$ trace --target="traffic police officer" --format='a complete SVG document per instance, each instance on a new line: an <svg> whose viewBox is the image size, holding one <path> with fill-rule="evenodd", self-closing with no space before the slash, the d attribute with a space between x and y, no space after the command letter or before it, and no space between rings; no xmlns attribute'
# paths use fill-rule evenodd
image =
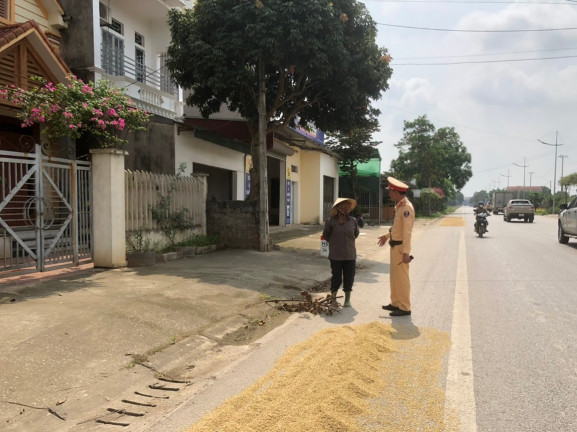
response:
<svg viewBox="0 0 577 432"><path fill-rule="evenodd" d="M388 234L378 237L378 245L382 246L389 242L390 248L390 304L381 307L390 312L390 316L400 316L411 315L410 290L409 264L413 258L410 254L411 250L411 240L415 214L413 205L406 197L408 186L404 183L392 177L388 177L388 188L391 199L396 202L393 223Z"/></svg>

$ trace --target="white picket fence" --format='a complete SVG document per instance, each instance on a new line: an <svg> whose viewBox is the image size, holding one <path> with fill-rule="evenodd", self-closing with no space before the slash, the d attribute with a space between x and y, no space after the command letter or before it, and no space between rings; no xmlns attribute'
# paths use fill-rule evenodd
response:
<svg viewBox="0 0 577 432"><path fill-rule="evenodd" d="M199 228L194 230L200 234L206 234L206 208L207 186L205 175L181 176L172 176L140 171L125 170L126 231L130 232L140 230L153 231L157 230L156 222L153 220L151 208L156 205L160 196L171 196L171 211L177 212L187 208L191 222Z"/></svg>

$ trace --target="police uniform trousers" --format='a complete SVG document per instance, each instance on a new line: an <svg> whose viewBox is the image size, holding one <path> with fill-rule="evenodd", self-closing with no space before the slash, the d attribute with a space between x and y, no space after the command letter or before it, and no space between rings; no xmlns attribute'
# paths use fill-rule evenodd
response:
<svg viewBox="0 0 577 432"><path fill-rule="evenodd" d="M394 246L390 248L390 289L391 305L398 307L405 311L411 311L410 294L410 287L409 264L402 263L403 255L399 246Z"/></svg>

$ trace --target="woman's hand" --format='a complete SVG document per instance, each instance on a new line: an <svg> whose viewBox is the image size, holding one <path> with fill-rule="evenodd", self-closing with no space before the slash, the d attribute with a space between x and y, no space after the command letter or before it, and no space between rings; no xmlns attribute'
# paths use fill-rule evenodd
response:
<svg viewBox="0 0 577 432"><path fill-rule="evenodd" d="M379 237L378 238L378 245L382 247L383 246L387 243L388 239L388 237L386 234Z"/></svg>

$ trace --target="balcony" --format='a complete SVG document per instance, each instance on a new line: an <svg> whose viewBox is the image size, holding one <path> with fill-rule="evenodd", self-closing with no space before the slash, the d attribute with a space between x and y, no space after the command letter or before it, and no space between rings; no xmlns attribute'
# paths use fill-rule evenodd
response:
<svg viewBox="0 0 577 432"><path fill-rule="evenodd" d="M174 8L188 8L192 6L193 1L191 0L157 0L161 3L169 7Z"/></svg>
<svg viewBox="0 0 577 432"><path fill-rule="evenodd" d="M170 75L165 68L166 53L158 56L159 69L151 69L142 62L121 54L121 51L103 43L101 51L101 63L105 78L115 87L124 89L129 96L134 99L137 106L149 112L168 118L182 117L183 104L179 99L179 88L170 80Z"/></svg>

